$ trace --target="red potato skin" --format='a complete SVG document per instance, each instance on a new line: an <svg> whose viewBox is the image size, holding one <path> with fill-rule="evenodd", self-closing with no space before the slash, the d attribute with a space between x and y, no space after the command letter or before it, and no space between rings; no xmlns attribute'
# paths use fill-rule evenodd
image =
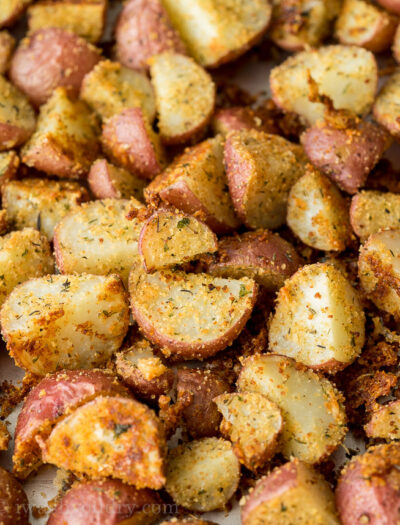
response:
<svg viewBox="0 0 400 525"><path fill-rule="evenodd" d="M20 127L5 123L0 123L0 151L8 150L8 149L19 146L23 144L29 139L33 132L35 128L29 129Z"/></svg>
<svg viewBox="0 0 400 525"><path fill-rule="evenodd" d="M254 129L268 133L277 134L281 133L271 117L269 118L262 112L246 107L236 106L238 107L222 108L215 112L212 123L214 131L226 135L230 132L237 131Z"/></svg>
<svg viewBox="0 0 400 525"><path fill-rule="evenodd" d="M158 160L154 147L149 137L144 121L144 116L141 108L129 108L112 117L104 124L101 137L103 148L109 158L115 163L125 168L134 174L145 179L153 179L163 168Z"/></svg>
<svg viewBox="0 0 400 525"><path fill-rule="evenodd" d="M39 106L48 100L53 90L58 87L64 87L70 95L77 97L84 77L96 64L100 59L100 52L78 36L61 28L51 27L38 30L29 37L23 40L13 55L10 70L10 77L12 81L30 100L35 106Z"/></svg>
<svg viewBox="0 0 400 525"><path fill-rule="evenodd" d="M301 138L304 149L312 164L333 180L344 191L350 194L356 193L364 184L368 175L389 145L389 141L387 132L373 123L362 121L353 129L338 128L328 123L318 123L306 130Z"/></svg>
<svg viewBox="0 0 400 525"><path fill-rule="evenodd" d="M88 182L90 189L96 198L100 199L111 198L119 198L119 194L115 189L109 176L108 171L108 165L106 159L99 159L93 163L90 169L88 176Z"/></svg>
<svg viewBox="0 0 400 525"><path fill-rule="evenodd" d="M149 67L148 60L154 55L169 51L186 55L186 47L173 27L164 8L159 0L130 0L125 5L118 19L115 31L117 57L120 63L126 67L138 70L142 69L147 71Z"/></svg>
<svg viewBox="0 0 400 525"><path fill-rule="evenodd" d="M19 414L15 431L14 471L17 476L23 479L31 470L27 464L26 459L21 469L20 460L26 458L27 453L32 463L32 469L40 464L41 458L40 449L36 442L36 437L40 434L43 438L50 434L52 428L58 419L80 405L99 395L129 395L128 390L116 380L114 375L101 370L66 370L47 376L30 391Z"/></svg>
<svg viewBox="0 0 400 525"><path fill-rule="evenodd" d="M3 525L29 525L29 504L28 499L22 487L9 472L0 467L0 488L1 492L0 505L0 523Z"/></svg>
<svg viewBox="0 0 400 525"><path fill-rule="evenodd" d="M64 496L50 516L47 525L116 525L129 519L129 524L136 525L144 524L149 525L156 521L162 507L162 500L156 492L148 489L137 489L133 486L129 486L118 480L102 480L79 483L75 484Z"/></svg>
<svg viewBox="0 0 400 525"><path fill-rule="evenodd" d="M380 5L385 8L389 11L394 13L398 15L400 15L400 0L377 0Z"/></svg>
<svg viewBox="0 0 400 525"><path fill-rule="evenodd" d="M362 523L361 517L366 515L368 525L395 525L399 522L400 510L400 472L398 471L400 455L398 443L393 443L370 448L367 453L356 457L345 467L344 471L339 479L335 495L337 508L339 512L342 525L356 525ZM370 468L366 461L368 455L378 462Z"/></svg>
<svg viewBox="0 0 400 525"><path fill-rule="evenodd" d="M384 51L388 49L392 43L396 30L398 26L398 20L395 16L390 16L387 23L385 23L385 19L382 17L379 22L378 26L376 28L375 36L369 41L363 42L361 45L367 49L375 53L379 53Z"/></svg>

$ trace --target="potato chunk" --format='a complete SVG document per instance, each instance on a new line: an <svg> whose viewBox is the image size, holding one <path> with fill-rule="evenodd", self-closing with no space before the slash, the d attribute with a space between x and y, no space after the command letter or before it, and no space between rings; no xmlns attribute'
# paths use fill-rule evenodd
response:
<svg viewBox="0 0 400 525"><path fill-rule="evenodd" d="M47 440L39 440L44 461L77 473L84 474L89 478L112 477L133 485L139 489L146 488L161 489L165 482L164 469L164 452L166 445L160 423L154 412L143 404L129 398L106 396L100 396L78 408L55 426Z"/></svg>
<svg viewBox="0 0 400 525"><path fill-rule="evenodd" d="M224 156L230 193L232 197L235 210L241 220L250 228L277 228L285 222L288 196L291 186L304 174L305 157L301 146L295 145L283 138L276 135L270 135L253 130L231 133L226 140Z"/></svg>
<svg viewBox="0 0 400 525"><path fill-rule="evenodd" d="M269 334L269 349L292 358L310 367L328 372L335 372L350 364L360 353L365 341L365 316L356 291L344 276L334 265L327 263L320 263L305 266L287 281L278 294L276 310L271 322Z"/></svg>
<svg viewBox="0 0 400 525"><path fill-rule="evenodd" d="M270 84L273 99L278 106L286 112L293 112L299 115L306 124L313 124L318 120L323 118L325 109L322 103L309 100L310 84L308 75L311 75L317 86L321 95L325 95L331 98L335 109L348 109L359 115L367 114L373 103L377 87L377 67L374 56L370 51L354 46L331 45L314 50L304 51L290 57L271 71Z"/></svg>
<svg viewBox="0 0 400 525"><path fill-rule="evenodd" d="M389 77L376 98L373 108L373 114L375 119L380 125L391 133L396 139L400 139L400 110L398 102L400 94L400 71L397 71Z"/></svg>
<svg viewBox="0 0 400 525"><path fill-rule="evenodd" d="M368 423L364 427L367 436L373 438L382 438L388 440L388 441L400 439L400 400L390 402L386 405L377 408L373 413Z"/></svg>
<svg viewBox="0 0 400 525"><path fill-rule="evenodd" d="M377 232L382 229L394 229L400 227L400 195L389 192L385 193L377 191L362 191L353 197L350 209L350 219L354 232L363 242L372 234Z"/></svg>
<svg viewBox="0 0 400 525"><path fill-rule="evenodd" d="M251 470L256 470L264 465L274 454L277 450L278 444L278 437L282 429L283 419L279 408L264 395L250 392L223 394L213 399L223 417L221 425L221 433L233 443L233 449L240 462Z"/></svg>
<svg viewBox="0 0 400 525"><path fill-rule="evenodd" d="M204 512L223 508L237 489L240 476L240 466L229 442L222 439L212 438L204 438L180 446L170 451L168 458L166 489L176 503L192 511Z"/></svg>
<svg viewBox="0 0 400 525"><path fill-rule="evenodd" d="M2 334L6 342L8 351L18 366L40 376L62 368L71 369L95 367L105 362L119 348L128 329L129 313L125 292L120 278L114 275L108 277L87 275L74 276L54 275L28 280L14 289L3 304L0 315Z"/></svg>
<svg viewBox="0 0 400 525"><path fill-rule="evenodd" d="M88 176L88 182L90 189L97 199L103 199L109 198L126 199L133 197L139 200L143 200L143 191L146 184L145 180L126 170L115 166L110 163L105 159L98 159L91 166Z"/></svg>
<svg viewBox="0 0 400 525"><path fill-rule="evenodd" d="M0 31L0 74L3 75L8 69L10 60L15 44L15 40L13 36L9 32L5 31Z"/></svg>
<svg viewBox="0 0 400 525"><path fill-rule="evenodd" d="M287 215L287 224L298 237L307 245L319 250L325 250L344 251L351 239L351 230L347 203L335 185L325 176L313 169L308 169L306 173L293 185L289 193Z"/></svg>
<svg viewBox="0 0 400 525"><path fill-rule="evenodd" d="M184 359L201 358L213 355L227 346L238 336L251 314L257 296L257 284L248 278L237 280L212 277L205 274L186 274L181 271L164 270L148 274L137 264L132 270L129 280L129 286L132 314L145 336L152 342L161 346L166 351Z"/></svg>
<svg viewBox="0 0 400 525"><path fill-rule="evenodd" d="M330 381L319 376L310 370L298 367L292 359L272 354L253 356L245 360L238 381L238 387L241 392L256 392L265 395L281 409L284 422L281 441L283 454L288 458L293 456L307 463L316 463L321 461L332 453L342 441L346 433L346 418L341 396Z"/></svg>

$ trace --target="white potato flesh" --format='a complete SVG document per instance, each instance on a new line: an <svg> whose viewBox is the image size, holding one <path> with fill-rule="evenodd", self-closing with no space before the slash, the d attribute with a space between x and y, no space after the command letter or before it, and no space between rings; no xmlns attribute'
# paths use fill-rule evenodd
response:
<svg viewBox="0 0 400 525"><path fill-rule="evenodd" d="M378 77L376 61L372 53L360 47L352 46L332 45L313 50L304 51L290 57L271 71L270 84L273 99L278 106L287 112L293 112L299 115L305 123L311 125L324 117L325 108L322 103L309 101L311 90L308 74L315 81L320 94L330 97L336 109L348 109L359 115L365 115L372 107L377 87Z"/></svg>
<svg viewBox="0 0 400 525"><path fill-rule="evenodd" d="M400 227L400 195L395 193L374 191L362 191L353 197L350 212L350 220L354 231L361 241L365 241L369 236L383 229L395 229Z"/></svg>
<svg viewBox="0 0 400 525"><path fill-rule="evenodd" d="M400 71L396 71L393 75L390 76L376 98L373 108L373 113L375 120L397 138L400 137Z"/></svg>
<svg viewBox="0 0 400 525"><path fill-rule="evenodd" d="M342 441L346 433L346 418L341 396L330 381L319 376L310 370L299 368L293 360L274 354L252 356L245 361L238 382L239 390L243 392L257 392L265 395L272 401L276 403L281 410L284 422L281 441L283 454L288 458L293 456L308 463L317 463L332 453Z"/></svg>
<svg viewBox="0 0 400 525"><path fill-rule="evenodd" d="M396 440L400 439L400 400L396 400L374 410L369 421L364 428L367 436L376 439L381 438L388 440Z"/></svg>
<svg viewBox="0 0 400 525"><path fill-rule="evenodd" d="M113 275L108 277L88 275L52 275L28 280L14 289L4 303L0 313L2 332L9 352L19 366L35 374L42 375L63 368L69 369L92 368L101 365L119 348L128 329L129 317L128 303L120 277Z"/></svg>
<svg viewBox="0 0 400 525"><path fill-rule="evenodd" d="M168 456L166 489L175 502L189 510L205 512L223 508L237 489L240 477L240 464L233 451L230 443L222 439L212 438L205 438L200 440L196 440L177 447L170 452Z"/></svg>
<svg viewBox="0 0 400 525"><path fill-rule="evenodd" d="M334 265L327 263L318 263L311 265L306 265L292 276L279 291L275 313L270 324L269 345L272 351L288 356L308 366L333 373L351 363L360 353L365 341L365 316L356 291L341 272Z"/></svg>

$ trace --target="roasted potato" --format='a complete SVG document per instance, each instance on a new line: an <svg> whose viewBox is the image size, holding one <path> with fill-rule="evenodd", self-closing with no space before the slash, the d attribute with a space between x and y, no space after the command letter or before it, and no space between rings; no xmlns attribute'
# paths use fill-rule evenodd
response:
<svg viewBox="0 0 400 525"><path fill-rule="evenodd" d="M293 144L278 135L270 135L254 130L245 130L238 132L234 132L228 136L225 144L224 157L229 188L235 210L238 216L244 224L250 228L276 228L285 223L288 196L290 188L304 174L305 157L301 146Z"/></svg>
<svg viewBox="0 0 400 525"><path fill-rule="evenodd" d="M155 100L152 86L148 78L142 73L123 67L119 63L108 60L101 60L96 66L84 79L81 91L81 98L85 101L105 120L117 114L126 109L133 108L141 108L150 121L153 122L156 112Z"/></svg>
<svg viewBox="0 0 400 525"><path fill-rule="evenodd" d="M29 31L33 32L43 28L54 27L62 28L71 31L84 38L90 42L95 43L99 41L103 33L106 13L107 0L80 0L77 2L74 0L43 0L36 2L28 8L28 21Z"/></svg>
<svg viewBox="0 0 400 525"><path fill-rule="evenodd" d="M11 474L4 469L0 467L0 488L1 492L0 505L0 522L3 525L29 525L29 504L28 499L22 487L14 478Z"/></svg>
<svg viewBox="0 0 400 525"><path fill-rule="evenodd" d="M98 123L86 104L79 100L73 100L69 97L65 88L60 87L55 89L47 102L41 108L36 131L22 150L22 160L27 165L51 175L68 178L81 178L87 175L91 165L98 156L99 151L98 132Z"/></svg>
<svg viewBox="0 0 400 525"><path fill-rule="evenodd" d="M10 61L11 56L15 45L15 39L9 32L5 31L0 31L0 73L1 75L5 74L8 69Z"/></svg>
<svg viewBox="0 0 400 525"><path fill-rule="evenodd" d="M332 100L335 109L345 109L350 110L359 115L363 115L369 112L374 101L378 82L377 66L374 56L371 52L359 47L353 46L333 45L304 51L288 58L270 72L270 86L273 100L283 111L297 113L306 124L311 125L324 117L325 107L321 102L312 101L309 97L311 88L310 75L316 84L320 94L327 96Z"/></svg>
<svg viewBox="0 0 400 525"><path fill-rule="evenodd" d="M301 461L294 459L282 466L276 468L265 477L261 478L256 484L254 488L246 497L242 503L241 516L243 525L285 525L289 524L297 525L309 523L315 525L341 525L335 507L334 497L329 485L320 473Z"/></svg>
<svg viewBox="0 0 400 525"><path fill-rule="evenodd" d="M6 210L2 209L0 211L0 233L1 235L6 234L9 228L9 223L7 214Z"/></svg>
<svg viewBox="0 0 400 525"><path fill-rule="evenodd" d="M327 177L314 169L307 169L306 173L292 186L288 197L287 218L287 224L296 235L307 245L319 250L334 251L344 251L351 241L351 228L349 218L349 209L347 203L334 183Z"/></svg>
<svg viewBox="0 0 400 525"><path fill-rule="evenodd" d="M365 339L365 315L356 291L338 268L328 263L318 263L304 266L286 282L284 287L279 289L275 313L271 321L269 335L269 346L272 351L291 357L311 368L333 373L351 364L361 352Z"/></svg>
<svg viewBox="0 0 400 525"><path fill-rule="evenodd" d="M240 462L244 464L248 469L255 471L273 457L278 448L278 438L282 430L283 420L280 410L276 404L272 402L264 395L252 392L224 394L215 397L214 401L223 417L220 429L223 436L232 442L234 451Z"/></svg>
<svg viewBox="0 0 400 525"><path fill-rule="evenodd" d="M44 441L39 436L37 440L42 450L42 456L44 461L79 474L84 474L89 478L113 477L134 486L138 489L146 488L161 489L165 482L164 467L164 457L166 445L160 422L152 410L143 404L124 397L98 396L93 400L79 407L55 426L48 438Z"/></svg>
<svg viewBox="0 0 400 525"><path fill-rule="evenodd" d="M355 195L352 199L350 210L350 219L353 230L360 239L364 241L372 234L376 233L382 229L394 229L400 226L400 195L389 192L385 193L371 190L372 191L363 191Z"/></svg>
<svg viewBox="0 0 400 525"><path fill-rule="evenodd" d="M240 333L250 316L257 296L257 284L247 277L237 280L212 277L206 274L187 274L181 271L163 270L148 274L142 269L141 264L135 264L129 278L129 286L132 314L144 335L153 343L161 346L164 352L182 359L203 358L211 356L228 346Z"/></svg>
<svg viewBox="0 0 400 525"><path fill-rule="evenodd" d="M203 512L223 508L237 489L240 477L240 466L229 442L222 439L212 438L204 438L181 445L170 451L168 458L166 490L177 504L190 510Z"/></svg>
<svg viewBox="0 0 400 525"><path fill-rule="evenodd" d="M141 108L134 108L126 109L107 120L103 126L101 138L103 149L106 154L115 164L144 179L152 179L161 171L165 163L165 159L164 152L159 140L159 136L154 132L145 114Z"/></svg>
<svg viewBox="0 0 400 525"><path fill-rule="evenodd" d="M0 451L4 451L8 449L9 443L11 439L11 436L6 425L3 421L0 421Z"/></svg>
<svg viewBox="0 0 400 525"><path fill-rule="evenodd" d="M173 24L178 30L193 57L204 67L215 67L232 60L243 54L251 47L260 40L267 28L271 17L271 5L265 0L254 0L250 2L243 0L236 1L228 0L219 1L213 0L193 0L189 3L185 0L162 0L163 4L167 10Z"/></svg>
<svg viewBox="0 0 400 525"><path fill-rule="evenodd" d="M16 177L17 171L20 164L20 160L18 155L15 151L11 150L9 151L0 153L0 195L2 192L2 190L5 184Z"/></svg>
<svg viewBox="0 0 400 525"><path fill-rule="evenodd" d="M216 405L213 401L215 397L230 391L228 383L222 378L215 373L208 370L182 368L177 371L177 380L176 384L178 401L189 395L191 400L188 406L184 408L182 413L185 426L189 433L194 438L210 437L217 435L221 420L221 416Z"/></svg>
<svg viewBox="0 0 400 525"><path fill-rule="evenodd" d="M126 524L126 523L151 525L158 521L162 506L161 500L157 493L147 489L139 490L132 486L127 485L118 480L100 480L76 483L62 498L50 515L47 525L64 525L68 523L76 525L86 525L90 523L105 523L109 525Z"/></svg>
<svg viewBox="0 0 400 525"><path fill-rule="evenodd" d="M258 230L220 239L218 243L218 253L207 266L207 272L215 276L230 278L240 278L245 276L253 279L270 291L276 291L283 285L285 280L289 277L300 267L301 259L292 245L278 235L266 230Z"/></svg>
<svg viewBox="0 0 400 525"><path fill-rule="evenodd" d="M18 366L38 375L42 375L63 368L67 369L90 368L105 363L114 352L119 349L128 329L129 317L128 305L122 282L117 275L104 276L84 275L75 276L67 275L51 275L41 278L31 279L16 287L7 298L0 311L1 330L8 350Z"/></svg>
<svg viewBox="0 0 400 525"><path fill-rule="evenodd" d="M77 208L81 202L88 200L89 196L87 190L76 182L64 181L57 181L42 179L29 179L11 181L5 184L3 188L2 203L9 220L14 228L19 230L28 227L36 228L45 235L51 241L53 237L55 226L68 212Z"/></svg>
<svg viewBox="0 0 400 525"><path fill-rule="evenodd" d="M150 71L155 92L158 117L158 124L162 140L167 144L178 144L187 142L191 139L200 136L210 120L215 106L215 86L209 74L192 59L184 55L170 52L166 52L152 57Z"/></svg>
<svg viewBox="0 0 400 525"><path fill-rule="evenodd" d="M0 15L0 27L11 26L22 14L26 8L33 0L2 0Z"/></svg>
<svg viewBox="0 0 400 525"><path fill-rule="evenodd" d="M35 130L36 120L34 110L24 95L0 74L0 151L7 150L24 144L30 137Z"/></svg>
<svg viewBox="0 0 400 525"><path fill-rule="evenodd" d="M142 206L138 201L117 199L105 199L86 203L66 215L57 225L54 232L54 249L57 266L61 273L65 274L76 273L88 273L96 275L103 275L118 274L126 285L133 262L138 258L138 243L139 235L142 225L136 218L130 221L125 217L133 207L139 210Z"/></svg>
<svg viewBox="0 0 400 525"><path fill-rule="evenodd" d="M21 231L14 231L6 235L0 237L0 306L3 304L7 296L19 284L31 278L38 277L53 273L54 269L54 262L49 243L46 238L36 230L30 228L26 228Z"/></svg>
<svg viewBox="0 0 400 525"><path fill-rule="evenodd" d="M284 422L281 440L283 455L289 459L293 456L307 463L318 463L331 454L342 441L346 433L346 418L342 401L342 397L331 382L309 370L299 366L291 359L282 356L271 354L251 356L245 360L238 381L239 392L255 392L266 395L270 400L276 403L281 410Z"/></svg>
<svg viewBox="0 0 400 525"><path fill-rule="evenodd" d="M105 159L98 159L91 166L88 176L88 182L91 192L99 199L115 198L116 199L127 199L133 197L139 200L143 200L143 190L146 185L146 181L122 168L118 168L110 163Z"/></svg>
<svg viewBox="0 0 400 525"><path fill-rule="evenodd" d="M400 277L398 263L398 258L400 255L400 229L386 230L372 234L361 248L358 263L359 276L361 285L368 298L372 300L377 307L393 315L396 319L400 319L400 297L398 292L400 285Z"/></svg>
<svg viewBox="0 0 400 525"><path fill-rule="evenodd" d="M145 198L149 202L159 197L164 202L191 215L199 216L215 233L226 233L238 227L239 222L234 213L232 202L227 187L227 181L223 165L223 141L221 136L217 136L188 149L181 155L145 189Z"/></svg>
<svg viewBox="0 0 400 525"><path fill-rule="evenodd" d="M388 440L398 440L400 437L400 400L396 400L375 409L368 422L364 427L367 436L373 438L382 438Z"/></svg>
<svg viewBox="0 0 400 525"><path fill-rule="evenodd" d="M398 521L400 509L400 497L399 492L400 474L399 470L400 464L400 447L398 442L369 448L364 454L355 457L346 465L339 479L336 491L336 504L339 512L341 525L350 525L365 522L371 525L394 524Z"/></svg>
<svg viewBox="0 0 400 525"><path fill-rule="evenodd" d="M392 45L392 49L393 55L398 64L399 62L400 64L400 25L399 23L395 32Z"/></svg>
<svg viewBox="0 0 400 525"><path fill-rule="evenodd" d="M373 115L376 121L392 135L398 140L400 139L400 111L398 105L398 99L400 91L400 71L397 71L389 77L376 98L373 108Z"/></svg>
<svg viewBox="0 0 400 525"><path fill-rule="evenodd" d="M18 416L15 432L15 441L13 459L13 472L19 479L24 479L41 465L41 451L35 439L39 436L44 440L46 440L55 424L65 416L70 413L77 407L100 395L105 396L112 395L128 396L128 391L117 380L115 375L107 370L63 370L44 378L30 391L25 400L21 411Z"/></svg>
<svg viewBox="0 0 400 525"><path fill-rule="evenodd" d="M215 252L218 248L216 236L208 226L192 216L177 211L159 209L149 217L141 229L138 247L140 256L142 257L145 269L150 272L190 261L202 254Z"/></svg>
<svg viewBox="0 0 400 525"><path fill-rule="evenodd" d="M382 128L370 122L364 121L353 121L350 125L343 127L341 123L337 124L331 120L326 122L319 122L306 130L302 136L302 142L306 153L313 165L334 180L340 188L348 193L353 194L364 184L370 172L378 162L384 152L390 144L389 136Z"/></svg>
<svg viewBox="0 0 400 525"><path fill-rule="evenodd" d="M398 0L377 0L378 3L385 8L391 12L396 13L394 14L400 15L400 1Z"/></svg>
<svg viewBox="0 0 400 525"><path fill-rule="evenodd" d="M212 119L212 127L215 134L221 133L224 137L233 131L249 130L253 129L267 133L274 133L278 134L279 130L272 116L267 112L260 109L254 110L250 107L235 106L237 107L221 108L216 111Z"/></svg>
<svg viewBox="0 0 400 525"><path fill-rule="evenodd" d="M144 339L140 339L125 351L116 354L116 371L137 397L143 399L150 401L155 401L161 395L167 394L171 389L173 385L175 377L173 370L164 365L163 361L156 355L150 343Z"/></svg>

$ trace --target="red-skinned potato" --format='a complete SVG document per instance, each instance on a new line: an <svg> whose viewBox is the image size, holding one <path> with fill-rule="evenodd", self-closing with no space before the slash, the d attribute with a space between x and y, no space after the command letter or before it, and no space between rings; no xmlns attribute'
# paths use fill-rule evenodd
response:
<svg viewBox="0 0 400 525"><path fill-rule="evenodd" d="M9 32L5 31L0 31L0 74L4 74L8 69L10 60L15 44L15 40L13 36Z"/></svg>
<svg viewBox="0 0 400 525"><path fill-rule="evenodd" d="M214 114L212 121L212 127L215 134L221 133L224 137L233 131L239 131L245 129L254 129L268 133L279 133L277 126L273 119L267 112L260 109L253 110L251 107L247 107L235 106L237 107L224 108L218 109Z"/></svg>
<svg viewBox="0 0 400 525"><path fill-rule="evenodd" d="M400 223L400 195L395 193L387 192L382 192L370 190L357 193L352 199L350 210L350 220L353 230L361 241L365 241L370 235L384 229L396 229Z"/></svg>
<svg viewBox="0 0 400 525"><path fill-rule="evenodd" d="M0 27L10 26L21 16L25 9L33 0L3 0L2 3L0 15Z"/></svg>
<svg viewBox="0 0 400 525"><path fill-rule="evenodd" d="M138 108L130 108L123 111L107 120L103 127L101 139L104 151L111 160L116 164L126 169L133 174L146 179L152 179L161 171L165 163L163 150L158 137L152 129L150 124L142 109Z"/></svg>
<svg viewBox="0 0 400 525"><path fill-rule="evenodd" d="M393 136L396 140L400 140L400 113L398 105L398 99L400 91L400 71L395 71L387 80L379 92L373 107L373 115L375 120Z"/></svg>
<svg viewBox="0 0 400 525"><path fill-rule="evenodd" d="M243 525L285 525L290 524L341 525L335 507L334 496L328 484L321 474L301 461L295 459L281 466L276 468L269 474L259 480L241 504L241 516ZM357 523L352 521L352 525Z"/></svg>
<svg viewBox="0 0 400 525"><path fill-rule="evenodd" d="M185 45L171 23L167 13L160 0L130 0L124 6L119 16L115 30L117 59L125 66L137 70L149 70L149 59L153 56L166 51L170 51L186 55Z"/></svg>
<svg viewBox="0 0 400 525"><path fill-rule="evenodd" d="M162 507L162 501L158 494L148 489L139 490L132 486L127 485L118 480L100 480L76 483L72 486L59 502L57 506L50 515L47 525L63 525L67 524L82 525L151 525L158 520Z"/></svg>
<svg viewBox="0 0 400 525"><path fill-rule="evenodd" d="M128 395L128 390L121 385L110 371L104 370L81 370L71 371L65 370L48 376L41 380L29 393L19 414L15 431L15 444L13 458L13 472L19 479L24 479L41 465L41 452L36 440L37 435L46 440L57 421L77 407L99 395Z"/></svg>
<svg viewBox="0 0 400 525"><path fill-rule="evenodd" d="M218 252L207 266L207 272L214 276L238 278L245 276L253 279L268 290L276 291L283 285L285 280L293 274L299 267L301 263L301 259L292 245L278 235L266 230L258 230L220 239L218 245Z"/></svg>
<svg viewBox="0 0 400 525"><path fill-rule="evenodd" d="M377 0L380 5L385 8L389 11L394 13L398 15L400 15L400 0Z"/></svg>
<svg viewBox="0 0 400 525"><path fill-rule="evenodd" d="M388 404L382 406L378 405L373 411L369 421L364 427L367 436L371 438L385 439L388 441L400 439L400 400L390 401Z"/></svg>
<svg viewBox="0 0 400 525"><path fill-rule="evenodd" d="M177 371L177 400L184 399L188 394L191 398L189 405L185 407L182 413L185 425L190 435L194 438L209 437L217 435L221 418L217 405L212 401L215 397L225 393L230 390L229 386L226 381L214 373L207 370L182 368Z"/></svg>
<svg viewBox="0 0 400 525"><path fill-rule="evenodd" d="M354 457L346 466L340 476L336 490L336 503L342 525L353 525L364 522L370 525L397 524L400 511L400 492L399 488L400 482L400 447L398 442L369 448L364 454Z"/></svg>
<svg viewBox="0 0 400 525"><path fill-rule="evenodd" d="M11 474L4 469L0 467L0 488L1 492L0 505L0 523L3 525L29 525L29 504L28 499L22 487L14 478Z"/></svg>
<svg viewBox="0 0 400 525"><path fill-rule="evenodd" d="M379 160L384 152L391 143L387 133L377 125L366 121L349 121L347 127L346 123L337 122L333 120L321 121L306 130L301 139L306 153L313 165L337 183L340 188L348 193L353 194L364 184L370 172Z"/></svg>
<svg viewBox="0 0 400 525"><path fill-rule="evenodd" d="M110 163L105 159L98 159L91 166L88 176L88 182L90 189L97 199L115 198L118 199L127 199L134 197L139 200L143 200L143 191L146 184L145 180L126 170L115 166Z"/></svg>
<svg viewBox="0 0 400 525"><path fill-rule="evenodd" d="M20 160L18 154L14 151L9 151L0 153L0 195L2 192L3 186L8 182L16 177L17 171L20 164Z"/></svg>
<svg viewBox="0 0 400 525"><path fill-rule="evenodd" d="M28 98L36 107L46 102L56 87L64 87L69 94L78 97L83 78L95 65L100 59L100 54L98 50L76 35L60 28L52 27L37 31L21 41L12 58L10 70L10 77L12 81Z"/></svg>
<svg viewBox="0 0 400 525"><path fill-rule="evenodd" d="M89 478L113 477L140 488L161 489L165 482L164 467L164 458L166 444L161 424L155 413L145 405L132 399L118 396L100 396L79 407L56 425L46 440L37 439L42 451L43 461L79 474L84 474Z"/></svg>

